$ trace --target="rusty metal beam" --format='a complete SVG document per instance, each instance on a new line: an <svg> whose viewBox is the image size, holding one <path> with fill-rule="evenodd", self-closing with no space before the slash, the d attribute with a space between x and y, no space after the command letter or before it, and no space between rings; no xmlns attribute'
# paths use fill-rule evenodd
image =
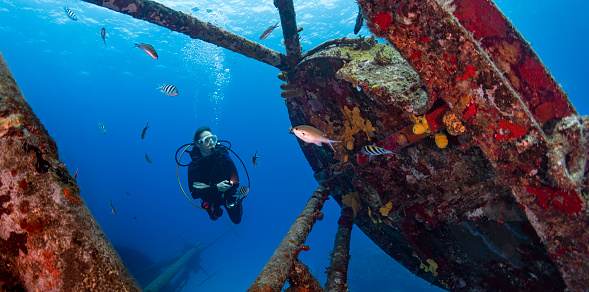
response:
<svg viewBox="0 0 589 292"><path fill-rule="evenodd" d="M303 292L307 291L320 292L324 291L317 279L310 273L309 268L305 265L304 265L298 258L294 260L290 275L288 276L288 280L290 287L285 290L285 292Z"/></svg>
<svg viewBox="0 0 589 292"><path fill-rule="evenodd" d="M0 223L0 276L3 288L12 291L86 291L98 290L111 291L141 291L109 242L80 196L78 187L75 180L58 158L57 147L22 95L1 53L0 54L0 150Z"/></svg>
<svg viewBox="0 0 589 292"><path fill-rule="evenodd" d="M350 257L349 253L350 247L351 231L354 225L352 208L346 206L341 209L341 215L338 221L338 228L335 239L333 253L332 251L330 266L328 270L328 276L325 290L328 292L343 292L347 291L347 278L348 266Z"/></svg>
<svg viewBox="0 0 589 292"><path fill-rule="evenodd" d="M247 291L250 292L261 291L268 292L272 291L279 292L281 291L292 269L294 260L297 258L299 252L309 248L303 245L319 215L324 203L328 199L329 191L321 185L312 195L301 213L297 218L279 245L254 282Z"/></svg>
<svg viewBox="0 0 589 292"><path fill-rule="evenodd" d="M285 46L287 51L287 56L291 67L298 63L300 61L302 53L296 21L296 15L293 2L292 0L275 0L274 5L279 9L283 34L285 42Z"/></svg>
<svg viewBox="0 0 589 292"><path fill-rule="evenodd" d="M169 8L161 4L152 1L144 0L83 0L83 1L108 8L115 11L132 16L186 35L195 39L199 39L235 52L275 67L281 70L288 70L290 66L285 55L265 47L210 23L202 21L192 16Z"/></svg>

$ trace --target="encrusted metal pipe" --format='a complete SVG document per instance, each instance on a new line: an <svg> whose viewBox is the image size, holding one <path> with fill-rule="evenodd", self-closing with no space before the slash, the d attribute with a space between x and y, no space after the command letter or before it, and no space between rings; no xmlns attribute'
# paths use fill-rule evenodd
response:
<svg viewBox="0 0 589 292"><path fill-rule="evenodd" d="M321 211L324 202L327 198L328 191L321 185L313 194L305 207L301 213L297 218L270 259L266 264L254 282L247 291L249 292L262 291L273 291L280 292L282 289L291 271L295 259L299 252L303 249L302 245L308 236L318 216L316 215Z"/></svg>
<svg viewBox="0 0 589 292"><path fill-rule="evenodd" d="M245 38L230 32L222 28L207 22L202 21L192 16L169 8L161 4L152 1L144 0L119 0L115 1L105 0L83 0L83 1L108 8L121 13L129 15L135 18L144 20L183 34L195 39L199 39L235 52L278 68L282 70L288 70L289 66L284 55Z"/></svg>
<svg viewBox="0 0 589 292"><path fill-rule="evenodd" d="M353 218L353 209L349 207L345 206L341 210L341 215L338 221L338 228L334 244L334 248L331 257L330 266L328 270L328 276L325 290L329 292L334 292L347 291L347 275L349 259L350 259L349 253L350 247L351 231L354 223Z"/></svg>

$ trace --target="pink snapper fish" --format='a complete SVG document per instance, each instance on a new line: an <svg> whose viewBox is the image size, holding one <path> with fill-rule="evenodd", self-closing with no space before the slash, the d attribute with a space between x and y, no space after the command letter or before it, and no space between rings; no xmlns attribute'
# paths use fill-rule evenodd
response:
<svg viewBox="0 0 589 292"><path fill-rule="evenodd" d="M320 146L324 143L329 144L331 148L335 151L334 146L330 143L339 143L340 141L328 139L323 132L313 127L306 125L300 125L292 129L293 134L300 139L307 143L311 143Z"/></svg>

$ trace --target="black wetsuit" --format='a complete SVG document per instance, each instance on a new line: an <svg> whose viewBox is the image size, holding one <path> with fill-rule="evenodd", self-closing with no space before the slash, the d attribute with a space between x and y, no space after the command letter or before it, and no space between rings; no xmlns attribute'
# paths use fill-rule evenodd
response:
<svg viewBox="0 0 589 292"><path fill-rule="evenodd" d="M203 157L198 148L194 147L189 153L192 159L192 163L188 167L188 183L191 194L194 199L202 199L201 207L207 210L211 219L216 220L223 215L222 205L226 209L232 222L236 224L240 224L243 211L242 200L236 201L235 195L239 185L239 179L236 167L226 150L221 147L216 147L211 155ZM226 180L233 182L233 186L223 193L218 190L216 184ZM196 189L192 186L196 181L211 186L203 189ZM233 205L233 207L228 207L228 205Z"/></svg>

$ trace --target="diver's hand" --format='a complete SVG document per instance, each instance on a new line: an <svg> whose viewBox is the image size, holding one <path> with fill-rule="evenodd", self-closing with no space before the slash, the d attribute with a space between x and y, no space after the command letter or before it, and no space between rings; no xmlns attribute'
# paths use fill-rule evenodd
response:
<svg viewBox="0 0 589 292"><path fill-rule="evenodd" d="M202 189L207 188L210 186L208 185L200 182L196 182L192 184L195 189Z"/></svg>
<svg viewBox="0 0 589 292"><path fill-rule="evenodd" d="M224 192L228 190L228 189L232 187L232 183L226 180L217 184L217 188L220 192Z"/></svg>

